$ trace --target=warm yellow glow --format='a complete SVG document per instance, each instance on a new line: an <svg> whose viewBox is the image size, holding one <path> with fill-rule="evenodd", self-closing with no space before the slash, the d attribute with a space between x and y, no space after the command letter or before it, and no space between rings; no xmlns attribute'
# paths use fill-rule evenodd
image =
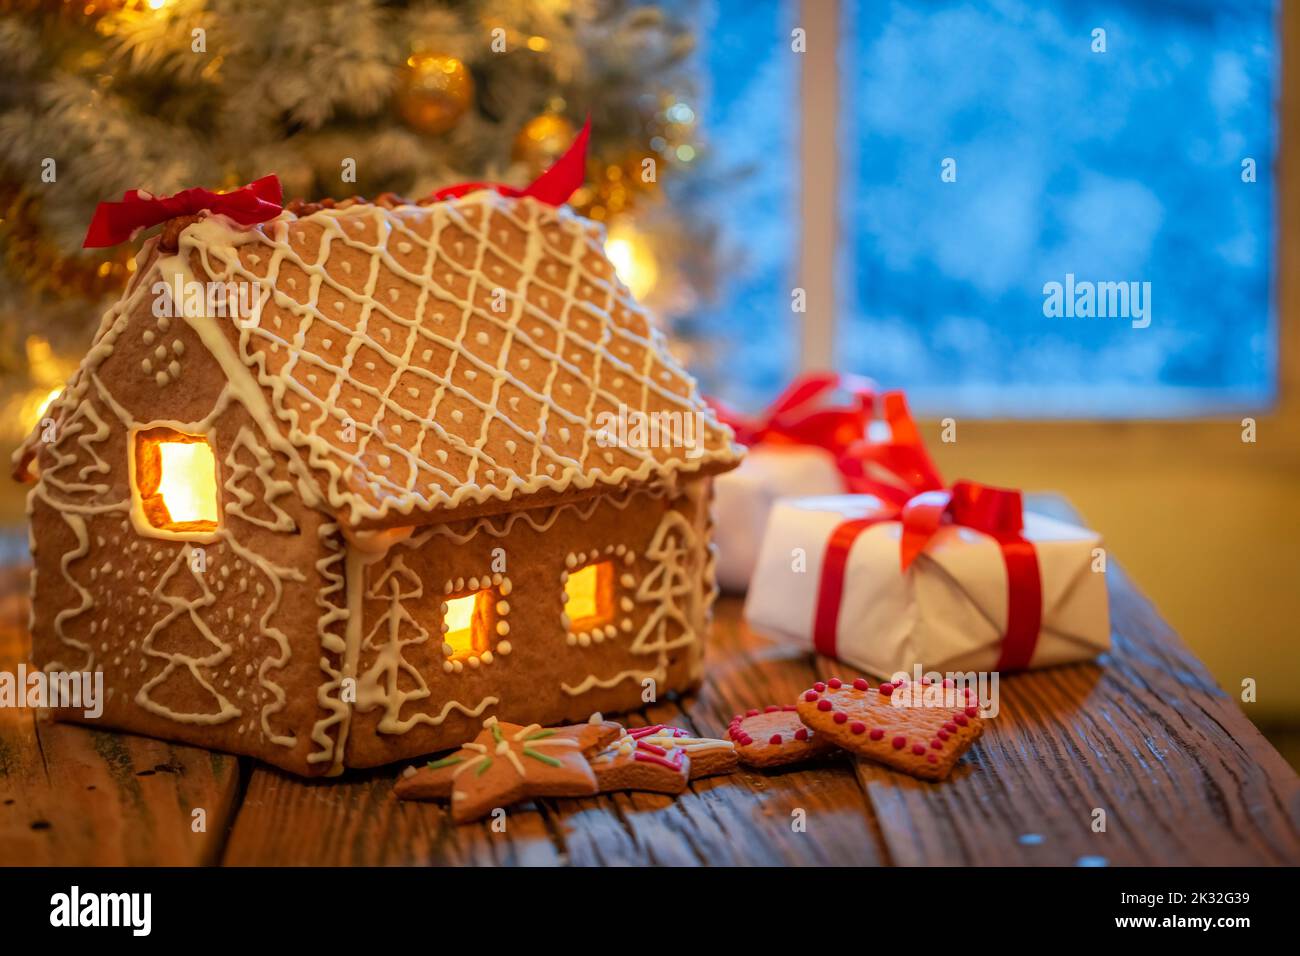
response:
<svg viewBox="0 0 1300 956"><path fill-rule="evenodd" d="M158 448L160 459L160 474L157 492L162 499L172 523L203 522L216 522L218 517L215 459L211 448L205 441L192 442L160 442Z"/></svg>
<svg viewBox="0 0 1300 956"><path fill-rule="evenodd" d="M597 616L598 572L598 565L589 565L571 573L565 585L565 591L568 596L565 606L565 612L571 622Z"/></svg>
<svg viewBox="0 0 1300 956"><path fill-rule="evenodd" d="M444 619L447 629L443 639L452 649L451 657L463 659L483 652L487 647L486 627L488 626L485 602L490 599L491 591L482 590L468 595L449 599Z"/></svg>
<svg viewBox="0 0 1300 956"><path fill-rule="evenodd" d="M61 393L63 389L59 386L50 390L39 402L35 417L39 421L43 416L53 402Z"/></svg>
<svg viewBox="0 0 1300 956"><path fill-rule="evenodd" d="M637 299L641 299L652 290L658 278L658 266L654 254L643 237L626 225L616 225L611 230L605 247L607 256L613 264L619 277Z"/></svg>
<svg viewBox="0 0 1300 956"><path fill-rule="evenodd" d="M148 0L148 4L149 8L156 11L161 9L167 5L168 0Z"/></svg>
<svg viewBox="0 0 1300 956"><path fill-rule="evenodd" d="M23 397L19 405L19 413L21 429L24 434L29 433L44 420L46 413L53 402L62 392L62 386L48 389L42 387L32 390Z"/></svg>

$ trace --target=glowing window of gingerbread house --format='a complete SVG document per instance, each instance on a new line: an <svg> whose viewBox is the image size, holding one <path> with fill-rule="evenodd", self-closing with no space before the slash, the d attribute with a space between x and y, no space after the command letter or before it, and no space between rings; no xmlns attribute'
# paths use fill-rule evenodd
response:
<svg viewBox="0 0 1300 956"><path fill-rule="evenodd" d="M571 632L585 632L609 622L614 617L614 563L607 560L583 566L569 573L564 585L565 600L564 609Z"/></svg>
<svg viewBox="0 0 1300 956"><path fill-rule="evenodd" d="M187 434L161 426L137 433L135 448L135 493L139 495L143 513L151 526L159 529L176 532L204 532L216 530L218 522L218 496L216 459L211 445L205 437Z"/></svg>
<svg viewBox="0 0 1300 956"><path fill-rule="evenodd" d="M479 657L490 648L490 639L494 629L493 616L495 598L493 589L483 589L467 594L448 598L444 604L443 625L444 656L453 661Z"/></svg>

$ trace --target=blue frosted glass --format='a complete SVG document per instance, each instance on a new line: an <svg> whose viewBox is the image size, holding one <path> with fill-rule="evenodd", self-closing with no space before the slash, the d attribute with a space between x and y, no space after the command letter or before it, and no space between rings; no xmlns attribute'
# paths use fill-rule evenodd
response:
<svg viewBox="0 0 1300 956"><path fill-rule="evenodd" d="M1273 305L1274 177L1279 49L1276 5L1262 0L1122 0L943 0L903 3L844 0L841 137L843 206L838 351L843 367L910 390L923 412L982 414L1147 417L1259 408L1275 395L1276 335ZM1150 282L1150 325L1137 329L1129 318L1051 318L1044 316L1044 285L1071 274L1080 282ZM956 182L941 181L942 163L956 160ZM1255 160L1256 182L1242 182L1245 159ZM1105 52L1093 52L1095 28L1105 30Z"/></svg>

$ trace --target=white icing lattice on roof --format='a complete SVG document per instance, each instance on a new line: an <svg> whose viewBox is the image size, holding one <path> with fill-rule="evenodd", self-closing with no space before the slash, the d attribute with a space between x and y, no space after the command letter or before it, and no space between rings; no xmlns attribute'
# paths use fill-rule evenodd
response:
<svg viewBox="0 0 1300 956"><path fill-rule="evenodd" d="M316 212L300 219L289 213L257 227L241 228L219 216L188 226L179 239L183 261L198 260L209 276L263 285L261 306L241 325L225 319L240 356L269 396L280 426L322 477L327 499L354 524L398 514L454 508L527 494L660 479L674 473L727 468L739 460L740 449L701 398L692 378L672 358L661 335L618 279L603 249L604 229L565 210L485 191L447 202L391 208L365 204ZM698 447L603 445L595 434L603 413L618 414L702 415Z"/></svg>

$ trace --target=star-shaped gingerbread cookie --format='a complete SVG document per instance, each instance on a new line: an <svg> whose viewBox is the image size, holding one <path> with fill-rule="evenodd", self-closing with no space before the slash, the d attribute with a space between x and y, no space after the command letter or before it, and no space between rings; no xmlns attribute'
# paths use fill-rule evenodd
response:
<svg viewBox="0 0 1300 956"><path fill-rule="evenodd" d="M617 738L622 731L621 725L594 717L586 724L553 728L505 723L489 717L478 737L451 754L407 771L394 787L395 794L401 799L433 799L450 797L452 819L458 823L474 821L499 808L533 797L587 796L597 792L596 778L586 758Z"/></svg>

